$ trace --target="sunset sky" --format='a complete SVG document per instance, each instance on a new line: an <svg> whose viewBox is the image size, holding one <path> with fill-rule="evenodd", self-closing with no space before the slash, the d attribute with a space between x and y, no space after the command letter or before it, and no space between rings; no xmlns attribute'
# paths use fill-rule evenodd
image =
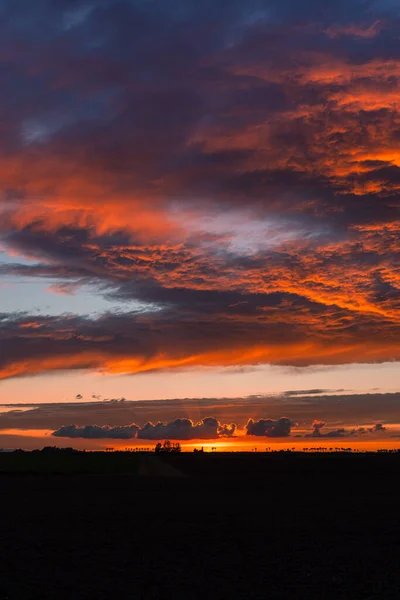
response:
<svg viewBox="0 0 400 600"><path fill-rule="evenodd" d="M233 449L322 445L361 448L400 447L400 4L394 0L217 0L0 0L0 448L60 445L88 448L152 445L159 439L179 439L188 450L197 444Z"/></svg>

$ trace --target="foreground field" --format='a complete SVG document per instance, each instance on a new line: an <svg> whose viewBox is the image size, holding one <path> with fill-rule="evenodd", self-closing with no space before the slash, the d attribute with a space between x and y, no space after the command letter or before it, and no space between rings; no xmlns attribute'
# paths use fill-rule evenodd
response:
<svg viewBox="0 0 400 600"><path fill-rule="evenodd" d="M40 461L23 466L25 456L19 457L18 472L10 466L15 457L0 457L0 537L0 599L25 599L202 598L248 598L389 599L400 598L400 575L398 568L400 541L398 475L400 468L400 456L355 456L243 455L195 455L162 457L140 456L125 457L98 455L89 468L76 457L63 463Z"/></svg>

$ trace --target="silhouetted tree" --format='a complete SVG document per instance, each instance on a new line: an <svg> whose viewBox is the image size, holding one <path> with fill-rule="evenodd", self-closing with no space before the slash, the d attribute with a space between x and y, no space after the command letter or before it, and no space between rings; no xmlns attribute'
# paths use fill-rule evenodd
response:
<svg viewBox="0 0 400 600"><path fill-rule="evenodd" d="M167 453L177 453L181 452L181 446L179 442L173 443L169 440L165 440L163 444L160 442L157 443L155 447L155 452L158 453L166 452Z"/></svg>
<svg viewBox="0 0 400 600"><path fill-rule="evenodd" d="M71 447L61 448L54 446L47 446L38 451L39 452L43 454L77 454L81 453L80 451L75 449Z"/></svg>

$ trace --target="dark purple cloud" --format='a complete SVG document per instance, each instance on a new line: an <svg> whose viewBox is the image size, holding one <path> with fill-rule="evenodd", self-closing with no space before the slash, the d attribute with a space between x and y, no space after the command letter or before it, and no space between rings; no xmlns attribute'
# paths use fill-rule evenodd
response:
<svg viewBox="0 0 400 600"><path fill-rule="evenodd" d="M312 425L313 429L312 434L306 434L306 437L325 438L329 438L346 437L346 435L350 435L351 432L349 433L343 428L332 430L326 433L324 433L321 431L326 425L325 421L315 420Z"/></svg>
<svg viewBox="0 0 400 600"><path fill-rule="evenodd" d="M367 433L378 433L386 431L386 427L384 427L382 423L377 423L371 427L362 427L354 428L350 430L344 428L334 429L329 431L325 433L322 430L326 427L326 422L319 420L315 420L312 425L313 430L312 433L306 435L305 437L322 438L336 438L363 435Z"/></svg>
<svg viewBox="0 0 400 600"><path fill-rule="evenodd" d="M161 422L154 424L150 422L145 424L138 432L137 437L140 439L155 439L153 440L172 439L184 440L193 439L215 439L223 437L230 437L234 436L237 427L235 423L229 424L221 424L218 420L213 417L206 417L197 423L185 418L175 420L165 424Z"/></svg>
<svg viewBox="0 0 400 600"><path fill-rule="evenodd" d="M130 439L135 438L140 428L136 424L117 427L91 425L81 426L73 425L67 426L63 426L52 434L56 437L83 438L88 439Z"/></svg>
<svg viewBox="0 0 400 600"><path fill-rule="evenodd" d="M292 427L296 426L296 424L286 417L282 417L277 420L267 419L262 419L255 421L250 418L246 425L246 431L247 435L273 437L285 437L290 436Z"/></svg>
<svg viewBox="0 0 400 600"><path fill-rule="evenodd" d="M179 418L167 423L159 422L155 424L148 422L142 428L134 424L123 426L111 427L107 425L100 426L94 425L80 426L74 425L64 426L53 432L52 436L59 437L79 438L92 439L101 439L105 438L116 439L128 439L161 440L166 439L181 440L204 439L216 439L224 437L234 437L237 426L234 423L230 424L221 424L218 420L213 417L206 417L197 423L187 418Z"/></svg>
<svg viewBox="0 0 400 600"><path fill-rule="evenodd" d="M223 424L213 417L206 417L196 423L188 418L178 418L166 423L160 421L155 424L147 422L142 428L134 423L126 426L92 425L80 426L76 425L62 426L51 434L56 437L82 438L89 439L129 439L158 440L168 439L177 440L190 440L197 439L201 440L225 438L235 438L238 427L235 423ZM273 438L285 438L291 436L292 429L299 425L285 416L275 420L271 419L260 419L256 421L249 419L245 427L245 435L250 436ZM321 431L326 425L325 421L315 420L312 425L313 429L312 434L306 434L305 437L318 438L336 438L361 436L367 433L380 433L386 431L385 427L379 423L369 428L361 427L349 430L344 428L333 429L325 433Z"/></svg>

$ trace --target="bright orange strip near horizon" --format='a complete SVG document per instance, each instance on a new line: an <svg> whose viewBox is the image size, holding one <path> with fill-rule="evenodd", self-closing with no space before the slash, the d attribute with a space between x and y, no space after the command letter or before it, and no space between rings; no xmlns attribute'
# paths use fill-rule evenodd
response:
<svg viewBox="0 0 400 600"><path fill-rule="evenodd" d="M240 452L294 450L303 451L307 449L314 451L320 448L327 449L349 449L363 451L376 451L380 449L400 449L400 441L383 437L372 439L353 439L348 437L327 439L321 438L265 438L246 436L240 436L233 439L197 440L178 440L184 452L193 452L194 448L203 448L207 452L212 452L214 448L218 452ZM124 450L145 448L152 450L156 446L157 440L142 440L63 438L51 436L52 430L33 430L7 429L0 431L0 447L11 448L20 448L23 441L25 449L40 449L45 446L68 447L73 447L77 449L102 450L109 448Z"/></svg>

